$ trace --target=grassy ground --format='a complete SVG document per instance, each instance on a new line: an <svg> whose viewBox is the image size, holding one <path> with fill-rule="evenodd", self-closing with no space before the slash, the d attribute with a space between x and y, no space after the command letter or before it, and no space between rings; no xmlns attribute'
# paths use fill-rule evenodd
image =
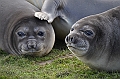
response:
<svg viewBox="0 0 120 79"><path fill-rule="evenodd" d="M51 53L44 57L36 57L24 56L18 57L6 54L4 54L1 50L0 59L0 79L120 79L120 73L108 73L104 71L100 72L99 71L90 69L90 68L80 61L75 57L71 53L67 48L62 48L61 45L59 49L59 45L56 45L52 51L51 52Z"/></svg>

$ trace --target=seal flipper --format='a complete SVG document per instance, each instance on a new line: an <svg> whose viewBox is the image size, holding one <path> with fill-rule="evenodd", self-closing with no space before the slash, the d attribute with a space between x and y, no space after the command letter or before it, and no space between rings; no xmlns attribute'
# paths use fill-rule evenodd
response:
<svg viewBox="0 0 120 79"><path fill-rule="evenodd" d="M35 17L36 17L42 20L46 20L50 23L52 23L55 18L59 16L60 16L60 14L58 10L61 10L59 9L62 5L63 1L57 0L45 0L41 10L41 12L37 12L35 13Z"/></svg>

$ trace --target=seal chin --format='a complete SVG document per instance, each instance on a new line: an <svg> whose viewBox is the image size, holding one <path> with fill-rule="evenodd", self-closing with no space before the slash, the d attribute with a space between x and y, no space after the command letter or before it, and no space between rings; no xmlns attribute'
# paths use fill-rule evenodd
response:
<svg viewBox="0 0 120 79"><path fill-rule="evenodd" d="M20 48L21 53L19 54L26 55L38 55L36 56L41 55L45 52L47 51L43 50L46 48L44 44L39 44L35 45L38 47L33 48L29 48L27 44L23 44L20 46L21 50Z"/></svg>
<svg viewBox="0 0 120 79"><path fill-rule="evenodd" d="M20 54L27 55L32 55L35 54L33 55L37 54L36 55L41 53L42 52L44 51L42 50L37 51L34 49L32 49L27 51L25 50L21 50L22 53Z"/></svg>
<svg viewBox="0 0 120 79"><path fill-rule="evenodd" d="M79 46L72 44L67 44L67 47L71 47L75 49L77 49L81 51L85 51L89 49L88 48L87 46Z"/></svg>
<svg viewBox="0 0 120 79"><path fill-rule="evenodd" d="M82 56L86 54L88 50L88 47L86 46L77 46L73 44L69 45L69 43L67 46L70 51L74 54L78 56Z"/></svg>
<svg viewBox="0 0 120 79"><path fill-rule="evenodd" d="M37 51L35 49L32 49L28 50L21 50L22 54L31 54L41 52L41 50Z"/></svg>

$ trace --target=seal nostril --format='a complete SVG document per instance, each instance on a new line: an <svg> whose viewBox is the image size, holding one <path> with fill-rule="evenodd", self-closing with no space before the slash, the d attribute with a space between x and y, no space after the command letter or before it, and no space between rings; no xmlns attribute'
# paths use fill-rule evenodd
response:
<svg viewBox="0 0 120 79"><path fill-rule="evenodd" d="M70 39L71 42L74 42L74 38L72 36Z"/></svg>
<svg viewBox="0 0 120 79"><path fill-rule="evenodd" d="M28 44L28 48L31 49L33 49L37 46L30 44L32 45Z"/></svg>
<svg viewBox="0 0 120 79"><path fill-rule="evenodd" d="M30 46L31 48L35 48L35 46L33 45Z"/></svg>
<svg viewBox="0 0 120 79"><path fill-rule="evenodd" d="M66 37L65 41L69 43L74 43L75 39L73 36L66 36Z"/></svg>
<svg viewBox="0 0 120 79"><path fill-rule="evenodd" d="M73 37L71 37L70 39L71 43L73 41Z"/></svg>
<svg viewBox="0 0 120 79"><path fill-rule="evenodd" d="M69 37L67 35L65 41L68 42L69 41Z"/></svg>
<svg viewBox="0 0 120 79"><path fill-rule="evenodd" d="M36 47L36 41L32 40L29 40L27 44L28 48L31 49L35 49Z"/></svg>

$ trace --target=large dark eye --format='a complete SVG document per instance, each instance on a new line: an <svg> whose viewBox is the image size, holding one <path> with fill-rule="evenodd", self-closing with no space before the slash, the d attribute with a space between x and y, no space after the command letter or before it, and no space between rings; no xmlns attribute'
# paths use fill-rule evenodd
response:
<svg viewBox="0 0 120 79"><path fill-rule="evenodd" d="M71 31L75 30L73 29L75 28L71 28Z"/></svg>
<svg viewBox="0 0 120 79"><path fill-rule="evenodd" d="M89 30L87 30L83 32L88 36L92 36L94 34L93 31Z"/></svg>
<svg viewBox="0 0 120 79"><path fill-rule="evenodd" d="M40 31L38 32L38 36L44 36L44 32Z"/></svg>
<svg viewBox="0 0 120 79"><path fill-rule="evenodd" d="M25 33L20 31L20 32L17 33L18 36L23 37L27 35Z"/></svg>

